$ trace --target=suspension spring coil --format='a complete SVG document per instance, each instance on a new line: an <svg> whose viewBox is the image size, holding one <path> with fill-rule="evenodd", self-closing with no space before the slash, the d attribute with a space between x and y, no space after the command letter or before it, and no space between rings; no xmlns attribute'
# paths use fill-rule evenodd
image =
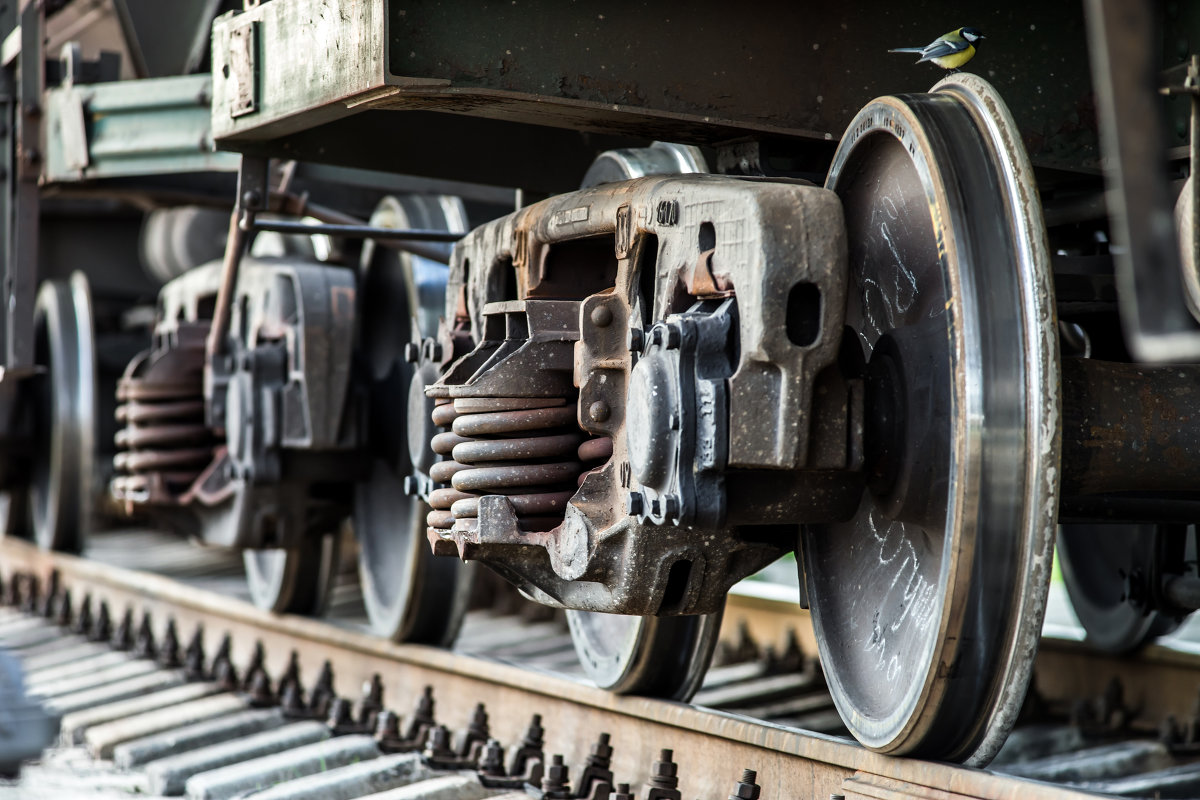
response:
<svg viewBox="0 0 1200 800"><path fill-rule="evenodd" d="M215 448L219 443L204 419L203 375L205 326L195 325L198 330L183 332L175 346L143 352L130 363L118 384L116 418L123 426L116 435L117 453L113 459L117 474L112 483L112 495L129 507L142 504L177 505L213 459Z"/></svg>
<svg viewBox="0 0 1200 800"><path fill-rule="evenodd" d="M546 531L561 525L568 500L573 495L586 468L578 459L585 436L576 423L575 404L566 398L461 398L434 407L434 423L449 430L435 436L431 447L446 460L434 464L429 475L435 483L450 484L432 491L429 502L433 509L427 520L431 528L447 530L463 519L469 527L478 518L479 496L504 494L512 504L522 531Z"/></svg>

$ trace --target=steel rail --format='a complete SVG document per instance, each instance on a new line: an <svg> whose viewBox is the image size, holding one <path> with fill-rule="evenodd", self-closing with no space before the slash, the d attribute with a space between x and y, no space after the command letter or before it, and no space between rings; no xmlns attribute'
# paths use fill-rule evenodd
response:
<svg viewBox="0 0 1200 800"><path fill-rule="evenodd" d="M201 590L167 578L37 549L28 543L10 538L0 541L0 572L7 581L18 571L38 576L43 582L57 569L60 585L80 597L89 592L95 604L105 600L112 609L132 608L137 616L149 610L160 628L171 618L181 631L203 623L207 648L213 648L224 633L232 636L234 662L246 663L257 641L263 643L268 673L279 675L293 650L297 651L303 675L315 676L326 658L332 663L338 694L352 697L377 673L383 678L385 704L405 709L427 684L435 687L439 718L455 726L468 719L477 702L486 702L495 737L517 742L531 712L542 713L547 731L547 753L562 752L570 764L585 759L592 730L610 732L615 749L613 768L620 780L643 782L657 747L674 748L684 796L705 796L733 781L742 767L757 769L764 796L936 797L1052 800L1088 797L1079 792L952 765L884 757L841 739L791 730L753 720L676 703L618 696L552 675L531 676L528 670L427 647L395 644L316 620L274 615L214 592Z"/></svg>

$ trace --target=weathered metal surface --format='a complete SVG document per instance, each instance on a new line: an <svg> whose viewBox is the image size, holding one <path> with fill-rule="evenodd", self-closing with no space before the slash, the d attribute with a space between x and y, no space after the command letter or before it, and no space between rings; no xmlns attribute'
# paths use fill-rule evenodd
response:
<svg viewBox="0 0 1200 800"><path fill-rule="evenodd" d="M45 95L46 113L46 157L42 165L42 183L73 183L86 180L192 172L236 172L239 160L235 154L215 152L211 132L211 77L207 75L188 75L177 77L81 85L69 84L48 90Z"/></svg>
<svg viewBox="0 0 1200 800"><path fill-rule="evenodd" d="M1059 406L1053 295L1046 237L1028 163L1004 104L990 85L973 75L954 75L927 94L880 98L863 109L840 145L826 183L843 201L850 277L845 321L870 384L866 412L869 486L854 517L845 523L805 527L801 534L804 574L825 672L840 713L859 741L888 752L986 763L995 755L1021 708L1045 609L1056 522Z"/></svg>
<svg viewBox="0 0 1200 800"><path fill-rule="evenodd" d="M1063 498L1126 492L1137 493L1144 498L1182 493L1185 497L1200 487L1200 466L1196 463L1198 423L1200 419L1200 368L1192 365L1152 367L1084 359L1064 359L1062 366L1063 413L1062 488Z"/></svg>
<svg viewBox="0 0 1200 800"><path fill-rule="evenodd" d="M230 61L232 32L251 19L260 23L260 64L264 72L262 104L256 113L233 118L233 80L217 81L214 126L223 145L238 148L254 140L274 139L374 108L447 112L590 131L700 143L746 135L796 137L818 142L839 136L856 110L873 96L925 88L934 73L927 65L915 66L886 51L909 39L931 39L962 11L950 2L930 0L908 7L900 20L887 13L852 14L840 6L816 3L742 7L733 23L727 8L707 2L683 10L652 5L596 8L593 13L551 2L473 8L470 13L434 2L291 0L262 4L243 15L221 17L214 26L214 71L218 76ZM973 66L1011 86L1021 128L1036 161L1078 167L1094 165L1097 158L1081 12L1077 7L1031 2L1001 11L976 10L971 22L989 34Z"/></svg>
<svg viewBox="0 0 1200 800"><path fill-rule="evenodd" d="M543 201L471 232L456 249L447 296L446 318L466 314L479 345L447 367L428 395L455 400L452 432L434 437L433 448L456 458L436 473L453 487L432 493L431 540L441 553L452 539L459 555L495 566L547 603L584 610L639 614L678 614L716 611L728 586L795 544L741 540L725 529L720 498L706 496L705 525L693 525L699 495L712 495L712 481L683 495L648 481L634 462L639 450L663 444L658 430L626 428L628 374L648 363L642 347L628 342L659 336L668 350L673 329L646 331L652 322L686 310L701 296L736 294L746 313L725 320L729 341L712 345L738 354L728 365L728 403L699 399L693 413L675 424L713 429L698 439L696 461L715 468L803 469L821 463L814 440L814 377L836 360L845 288L841 209L832 194L814 186L701 176L647 178L595 187ZM537 487L536 494L562 491L561 478L584 472L580 462L558 460L554 477L540 464L529 475L457 466L474 420L488 417L459 406L465 398L565 397L585 434L612 441L612 458L587 470L563 517L543 516L519 530L512 502L494 493L470 502L468 494L504 485ZM469 511L471 516L452 524L445 512ZM705 285L695 277L704 254ZM799 288L813 301L792 303ZM810 335L797 335L794 326L810 326ZM847 411L834 402L829 417ZM546 408L530 415L558 413Z"/></svg>
<svg viewBox="0 0 1200 800"><path fill-rule="evenodd" d="M210 646L226 631L233 636L233 656L239 664L247 663L256 640L263 642L267 669L277 675L285 670L291 649L297 649L302 673L315 676L326 658L331 660L336 678L334 691L352 697L377 673L384 676L384 692L396 702L419 695L426 684L436 685L438 719L455 726L472 718L477 698L487 696L492 735L503 741L520 741L532 708L547 720L545 752L563 753L568 764L584 763L591 741L577 734L581 729L610 731L616 744L611 769L636 784L649 778L646 751L663 743L674 744L683 795L703 796L731 781L730 764L756 767L764 795L823 797L865 784L887 786L902 796L937 797L936 791L1000 800L1074 800L1088 795L952 765L891 758L873 753L840 739L796 731L735 716L715 714L683 705L615 695L545 674L533 681L519 668L423 647L397 645L317 621L273 615L227 597L153 575L133 572L67 556L44 553L9 538L0 543L5 581L18 569L45 575L53 565L60 570L64 585L80 590L84 587L114 607L153 608L158 619L173 616L181 630L203 621ZM1097 670L1084 671L1088 679L1102 680Z"/></svg>
<svg viewBox="0 0 1200 800"><path fill-rule="evenodd" d="M297 543L310 532L326 534L332 500L308 495L313 481L353 482L360 468L350 453L356 430L346 422L356 287L351 272L299 259L247 260L236 273L236 284L228 286L226 264L213 263L189 271L162 289L155 347L132 360L118 388L120 431L113 495L128 506L156 507L168 513L167 521L219 544L258 547ZM227 286L230 333L215 363L204 354L217 336L212 307ZM312 452L323 454L297 466L283 454ZM218 383L206 373L213 366ZM187 510L171 514L173 505Z"/></svg>
<svg viewBox="0 0 1200 800"><path fill-rule="evenodd" d="M1107 185L1107 201L1114 252L1121 317L1129 349L1139 359L1161 363L1195 360L1200 354L1200 324L1188 309L1176 233L1171 223L1172 207L1162 143L1166 138L1156 87L1159 65L1148 45L1159 13L1153 6L1136 0L1090 0L1085 4Z"/></svg>

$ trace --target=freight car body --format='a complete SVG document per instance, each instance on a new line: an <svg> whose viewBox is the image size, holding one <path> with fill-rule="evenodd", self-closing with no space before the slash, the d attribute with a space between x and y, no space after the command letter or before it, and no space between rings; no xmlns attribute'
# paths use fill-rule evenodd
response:
<svg viewBox="0 0 1200 800"><path fill-rule="evenodd" d="M990 37L975 64L988 76L950 75L925 93L926 68L897 67L886 49L959 22L950 3L928 2L907 10L821 4L732 12L727 6L581 8L545 2L473 8L379 0L267 0L216 18L212 39L212 133L219 146L243 154L224 260L164 288L154 349L127 372L124 419L159 420L132 407L156 367L171 379L186 373L187 396L154 396L204 435L208 454L179 479L159 438L130 431L114 490L128 506L173 507L205 540L244 548L263 605L310 611L331 557L326 534L340 516L353 516L371 617L383 635L438 643L451 639L469 578L457 561L484 563L541 602L570 609L577 650L601 685L685 698L704 671L725 592L737 580L794 551L833 695L848 728L869 748L983 764L996 752L1022 704L1043 614L1057 524L1070 521L1065 572L1094 637L1110 648L1135 646L1199 605L1193 553L1200 330L1185 301L1194 242L1161 223L1170 216L1169 154L1179 174L1194 148L1163 152L1165 113L1177 114L1176 144L1185 145L1196 98L1166 109L1156 89L1195 94L1157 42L1198 26L1189 7L1095 0L1085 10L1030 2L971 21ZM314 204L271 175L271 158L520 188L527 206L468 231L452 200L388 201L371 222ZM264 231L389 242L408 255L359 267L246 257L253 236ZM1129 353L1173 366L1131 365ZM437 260L450 268L422 282Z"/></svg>

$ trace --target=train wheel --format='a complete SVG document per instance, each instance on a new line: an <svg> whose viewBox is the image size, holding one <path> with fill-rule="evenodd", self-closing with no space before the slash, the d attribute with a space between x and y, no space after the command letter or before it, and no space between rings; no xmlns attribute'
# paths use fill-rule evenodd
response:
<svg viewBox="0 0 1200 800"><path fill-rule="evenodd" d="M34 385L32 408L34 452L27 499L34 538L41 549L81 552L92 507L95 407L94 348L90 291L86 277L77 271L68 281L51 280L43 284L37 297L34 316L35 360L45 370Z"/></svg>
<svg viewBox="0 0 1200 800"><path fill-rule="evenodd" d="M699 689L717 641L722 614L673 617L643 617L571 611L567 615L572 640L586 674L599 686L614 692L686 701Z"/></svg>
<svg viewBox="0 0 1200 800"><path fill-rule="evenodd" d="M1088 643L1104 652L1125 653L1134 650L1160 636L1166 635L1179 626L1180 621L1156 611L1147 612L1126 601L1126 576L1135 570L1149 570L1159 550L1160 527L1148 524L1070 524L1061 526L1058 533L1057 550L1065 584L1075 613L1087 636Z"/></svg>
<svg viewBox="0 0 1200 800"><path fill-rule="evenodd" d="M983 764L994 755L1022 706L1041 629L1053 553L1059 437L1057 343L1051 274L1036 184L1012 118L990 84L965 73L942 80L931 93L878 98L858 113L839 146L826 184L843 199L849 253L848 332L867 358L868 430L873 466L859 511L849 523L806 529L802 543L808 593L822 661L833 697L847 727L864 745L883 752Z"/></svg>
<svg viewBox="0 0 1200 800"><path fill-rule="evenodd" d="M355 487L354 528L359 547L359 570L364 602L374 633L393 640L448 646L455 638L468 602L472 567L454 559L432 557L425 533L428 506L404 491L404 478L413 472L408 441L409 425L431 426L432 402L423 397L423 385L437 381L437 366L428 360L416 368L404 359L405 346L417 338L434 336L444 305L447 267L428 260L391 250L369 248L364 254L360 346L367 374L365 384L373 465L370 480ZM373 216L373 225L463 231L467 223L461 201L451 197L386 198ZM396 399L409 396L408 415ZM426 437L421 434L418 453L428 450ZM413 381L418 368L422 377Z"/></svg>
<svg viewBox="0 0 1200 800"><path fill-rule="evenodd" d="M309 548L245 550L243 554L246 577L251 599L257 607L275 612L312 616L320 614L325 608L337 574L340 537L336 534L328 534L313 542Z"/></svg>
<svg viewBox="0 0 1200 800"><path fill-rule="evenodd" d="M699 688L712 656L720 626L721 614L681 617L637 617L568 610L567 616L573 643L585 672L596 685L614 692L686 700ZM655 143L650 147L609 151L598 157L584 177L582 188L651 175L697 173L709 171L698 149L669 143ZM649 307L651 297L642 300Z"/></svg>

